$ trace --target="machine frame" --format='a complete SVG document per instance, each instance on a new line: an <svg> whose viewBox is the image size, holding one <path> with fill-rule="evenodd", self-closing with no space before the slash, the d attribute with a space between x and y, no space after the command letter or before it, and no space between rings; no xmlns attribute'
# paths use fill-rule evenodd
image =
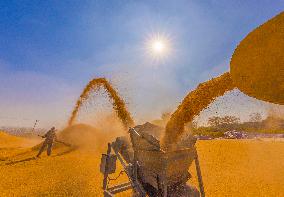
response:
<svg viewBox="0 0 284 197"><path fill-rule="evenodd" d="M139 162L137 158L137 154L135 150L134 153L132 162L127 163L121 153L117 149L116 144L116 142L108 143L107 153L102 155L101 170L104 176L103 183L104 197L114 197L118 193L126 191L132 189L134 193L134 196L144 197L147 193L144 188L142 183L139 178L138 171L139 167ZM116 158L118 159L122 166L124 170L123 170L126 174L128 176L129 182L127 182L112 186L109 186L109 179L110 181L109 175L115 172L116 168ZM198 156L195 146L194 145L193 155L195 163L196 171L198 179L200 196L205 197L205 195L202 178L201 171L199 163ZM158 176L156 182L157 180L158 192L158 196L164 197L168 197L168 187L167 183L166 176ZM137 132L134 128L130 128L129 131L131 139L131 144L134 150L133 144L133 134L138 136L142 138L152 144L152 142L145 138ZM159 148L162 153L166 153L164 151Z"/></svg>

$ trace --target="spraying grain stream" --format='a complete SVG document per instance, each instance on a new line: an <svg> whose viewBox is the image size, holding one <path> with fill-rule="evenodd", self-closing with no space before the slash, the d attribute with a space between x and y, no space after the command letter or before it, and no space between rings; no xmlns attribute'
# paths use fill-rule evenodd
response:
<svg viewBox="0 0 284 197"><path fill-rule="evenodd" d="M192 128L185 129L185 125L190 122L212 103L217 98L236 88L246 95L256 99L275 104L284 105L284 11L250 32L239 44L232 55L229 72L222 73L217 77L201 83L186 95L170 117L162 118L163 123L162 128L147 122L143 125L136 125L124 101L117 91L106 78L94 78L84 88L77 101L68 121L68 126L57 134L49 143L52 148L52 155L35 157L39 149L45 142L40 138L16 137L0 131L0 196L102 196L113 196L105 191L122 191L128 187L133 190L122 194L121 196L139 196L134 193L139 186L152 193L151 197L158 196L180 196L177 191L182 190L185 185L199 186L200 196L205 197L204 188L207 196L284 196L284 170L283 166L284 158L284 139L268 139L262 138L246 139L242 137L234 139L212 138L206 138L206 128L199 133L185 133ZM103 94L111 104L112 113L108 114L109 110L90 116L90 124L79 123L87 120L80 116L89 111L94 93ZM108 54L108 61L115 59L116 63L123 64L120 60L125 52L111 54L121 42L117 42L106 47L101 47L100 55L103 59ZM158 39L153 42L153 51L157 56L164 55L168 51L164 41ZM264 121L246 122L252 123L253 129L262 124L277 126L273 119ZM139 73L143 80L138 86L145 83L150 86L154 84L143 73ZM162 99L151 102L151 106L166 103ZM200 42L196 48L199 53L199 47L209 51L204 43ZM125 41L123 50L130 49L131 42ZM214 58L218 57L219 53L214 53L208 61L215 62ZM117 65L119 72L133 73L131 69L124 71ZM143 99L151 101L150 97L144 92ZM191 191L187 189L186 196L192 196ZM227 44L226 40L221 40L221 46ZM127 81L129 87L133 87L132 81ZM153 107L148 111L152 113L157 108ZM117 20L106 20L113 23L112 28ZM122 184L118 186L119 178L123 180ZM201 181L201 166L204 183ZM128 52L126 57L135 56ZM145 67L139 67L138 72L142 71ZM196 39L193 31L191 39ZM209 24L206 20L200 23L205 24ZM212 73L212 69L208 67L208 72ZM96 106L106 106L98 104L96 99ZM144 89L136 87L136 91ZM131 5L127 10L135 7ZM201 17L197 17L199 24ZM201 38L209 35L205 33ZM103 48L111 50L105 52ZM180 79L186 75L179 75ZM217 132L222 129L216 127ZM117 168L116 172L110 168ZM89 61L94 58L85 58ZM138 117L142 120L147 117ZM234 44L234 39L229 42ZM174 90L168 94L174 94ZM34 127L31 133L35 133ZM225 110L221 113L227 114ZM153 194L153 190L158 191ZM218 33L213 32L214 36ZM240 26L245 24L236 24ZM147 70L152 72L151 68Z"/></svg>
<svg viewBox="0 0 284 197"><path fill-rule="evenodd" d="M77 116L79 110L83 103L88 99L90 94L92 91L96 91L99 87L103 87L106 90L110 100L113 106L113 108L116 112L119 118L122 122L125 128L127 128L134 125L134 122L130 114L127 110L126 106L124 102L119 96L118 94L111 85L105 78L97 78L92 80L87 84L82 93L77 101L70 118L68 124L70 126L73 124Z"/></svg>
<svg viewBox="0 0 284 197"><path fill-rule="evenodd" d="M188 122L192 121L193 117L197 115L212 102L213 102L215 98L221 96L226 92L232 90L234 87L229 73L225 73L225 74L213 79L203 83L199 84L197 88L191 92L184 98L183 102L179 105L177 109L172 115L166 126L165 135L163 140L163 144L166 149L172 144L176 143L181 135L183 134L184 130L184 125Z"/></svg>
<svg viewBox="0 0 284 197"><path fill-rule="evenodd" d="M197 88L189 93L175 111L166 125L164 136L162 140L164 149L168 149L172 145L178 142L179 138L184 132L184 125L189 122L218 97L235 88L238 88L246 94L255 98L273 103L283 104L283 78L284 74L283 63L283 55L278 52L284 50L284 28L278 28L284 25L284 11L278 15L268 21L251 32L243 39L235 50L230 63L230 72L225 73L220 76L203 83L199 84ZM126 108L123 100L119 98L118 94L104 78L98 78L89 82L77 102L68 124L71 125L76 117L79 109L82 104L89 97L89 92L96 89L97 87L102 86L107 90L109 97L113 100L112 104L114 109L126 128L135 124Z"/></svg>
<svg viewBox="0 0 284 197"><path fill-rule="evenodd" d="M182 103L172 115L166 126L165 137L164 135L163 144L165 148L169 148L172 144L176 143L184 131L184 127L185 123L189 122L213 101L217 97L221 96L226 92L236 87L246 94L257 99L279 104L283 104L284 70L283 68L284 62L283 54L281 52L284 48L284 28L279 28L284 26L284 12L281 13L255 29L247 35L245 39L243 39L235 50L230 63L230 72L201 84L194 90L185 97Z"/></svg>

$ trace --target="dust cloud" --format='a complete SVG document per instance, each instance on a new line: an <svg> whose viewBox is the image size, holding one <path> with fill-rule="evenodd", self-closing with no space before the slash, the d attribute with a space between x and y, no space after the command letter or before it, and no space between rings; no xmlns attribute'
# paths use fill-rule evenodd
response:
<svg viewBox="0 0 284 197"><path fill-rule="evenodd" d="M101 114L101 118L93 125L81 123L72 125L67 127L60 132L57 136L63 141L71 144L76 147L83 149L91 149L95 150L102 151L107 147L107 143L112 142L115 138L119 136L126 135L127 132L120 120L116 116L115 114Z"/></svg>

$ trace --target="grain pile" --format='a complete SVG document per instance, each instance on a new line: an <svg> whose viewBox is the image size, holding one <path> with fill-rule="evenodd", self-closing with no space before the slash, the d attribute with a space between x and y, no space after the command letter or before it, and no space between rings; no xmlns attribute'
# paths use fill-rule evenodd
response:
<svg viewBox="0 0 284 197"><path fill-rule="evenodd" d="M284 11L278 15L257 28L246 36L240 43L233 54L230 65L230 72L233 80L239 90L252 97L269 102L284 105L284 53L283 55L284 47Z"/></svg>
<svg viewBox="0 0 284 197"><path fill-rule="evenodd" d="M284 196L284 191L283 183L284 181L284 170L283 166L284 160L284 142L253 140L210 140L208 141L198 141L197 146L201 166L202 170L206 196L264 196ZM40 159L32 159L38 151L26 149L26 153L15 156L10 156L4 160L0 160L0 196L102 196L103 192L101 188L103 176L99 171L101 152L96 150L79 149L69 153L68 147L61 147L54 150L51 157L47 157L44 153ZM193 177L190 181L197 186L194 164L190 170ZM118 165L118 169L116 174L111 175L112 178L117 176L122 168ZM121 181L127 181L127 177L123 175L118 179ZM131 193L125 194L123 193L119 196L132 196Z"/></svg>
<svg viewBox="0 0 284 197"><path fill-rule="evenodd" d="M103 120L101 124L96 125L96 127L90 126L92 125L82 124L75 124L68 127L67 127L58 133L58 138L63 141L73 145L75 147L82 149L103 150L107 147L107 143L108 143L115 140L115 138L119 136L126 135L126 131L125 130L119 121L119 120L113 118L105 120ZM108 125L108 127L104 126L101 125ZM106 122L106 121L110 121L111 122Z"/></svg>

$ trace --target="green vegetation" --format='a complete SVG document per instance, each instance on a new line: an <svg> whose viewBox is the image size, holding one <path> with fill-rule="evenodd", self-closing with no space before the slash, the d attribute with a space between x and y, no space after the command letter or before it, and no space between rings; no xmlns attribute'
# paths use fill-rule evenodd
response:
<svg viewBox="0 0 284 197"><path fill-rule="evenodd" d="M218 137L222 137L224 134L224 132L233 130L247 132L255 133L276 134L284 134L284 119L278 117L270 116L266 117L268 118L263 119L259 113L255 113L250 115L250 120L247 122L240 122L240 119L234 116L225 116L223 117L213 116L208 119L208 126L203 126L197 127L197 124L193 122L193 123L187 125L188 130L192 131L193 135L198 135L211 136L215 138Z"/></svg>

